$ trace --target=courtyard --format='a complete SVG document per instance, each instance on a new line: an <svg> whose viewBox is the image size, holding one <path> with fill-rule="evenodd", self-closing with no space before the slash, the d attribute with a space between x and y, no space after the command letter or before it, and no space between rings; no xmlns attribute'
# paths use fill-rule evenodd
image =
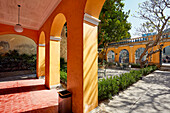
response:
<svg viewBox="0 0 170 113"><path fill-rule="evenodd" d="M169 65L170 61L170 17L168 12L169 6L169 0L144 0L140 1L132 0L45 0L0 0L0 91L0 113L53 113L65 111L64 113L80 113L97 112L101 113L106 112L110 113L153 112L161 112L165 113L170 111L169 92L169 88L170 72L166 72L170 69ZM60 91L65 90L63 95ZM135 32L134 28L137 28Z"/></svg>
<svg viewBox="0 0 170 113"><path fill-rule="evenodd" d="M138 81L138 82L131 86L126 90L121 92L117 95L112 97L112 99L106 100L101 102L97 108L90 113L145 113L143 112L152 113L169 113L170 111L170 99L169 101L170 95L170 72L166 71L160 71L158 70L144 77L143 78L143 79Z"/></svg>

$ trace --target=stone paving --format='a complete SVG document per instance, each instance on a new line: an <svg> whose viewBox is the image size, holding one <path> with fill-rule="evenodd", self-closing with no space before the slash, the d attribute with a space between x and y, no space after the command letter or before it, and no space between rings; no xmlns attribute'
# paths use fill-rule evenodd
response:
<svg viewBox="0 0 170 113"><path fill-rule="evenodd" d="M99 78L104 78L113 76L120 75L124 73L129 73L131 69L132 70L139 70L139 68L133 68L129 69L125 69L127 70L123 69L125 70L115 69L105 69L107 70L103 69L98 69L98 78L101 79ZM105 73L105 74L104 75L104 73Z"/></svg>
<svg viewBox="0 0 170 113"><path fill-rule="evenodd" d="M105 69L107 70L103 69L99 69L98 72L98 78L102 78L106 77L104 78L109 77L117 75L120 75L124 73L128 73L130 71L128 70L120 70L116 69L118 70L114 69ZM105 73L105 74L104 75L104 73Z"/></svg>
<svg viewBox="0 0 170 113"><path fill-rule="evenodd" d="M141 80L136 83L124 91L119 93L119 95L115 96L110 100L108 100L101 102L97 108L90 113L170 113L170 72L164 71L158 71L158 70L153 73L146 76Z"/></svg>

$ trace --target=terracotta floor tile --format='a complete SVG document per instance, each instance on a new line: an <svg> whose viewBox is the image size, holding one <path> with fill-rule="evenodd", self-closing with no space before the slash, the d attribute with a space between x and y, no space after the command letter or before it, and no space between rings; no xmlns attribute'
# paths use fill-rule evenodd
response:
<svg viewBox="0 0 170 113"><path fill-rule="evenodd" d="M58 111L58 95L57 90L53 89L54 90L49 90L45 88L44 83L46 82L43 80L35 79L32 79L28 80L23 80L4 82L0 82L0 113L15 113L19 112L34 113L57 113Z"/></svg>

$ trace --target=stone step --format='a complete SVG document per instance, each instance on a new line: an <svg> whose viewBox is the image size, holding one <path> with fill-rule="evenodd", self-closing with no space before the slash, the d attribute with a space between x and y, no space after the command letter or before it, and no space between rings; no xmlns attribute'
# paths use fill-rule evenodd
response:
<svg viewBox="0 0 170 113"><path fill-rule="evenodd" d="M163 71L170 71L170 66L161 66L160 70Z"/></svg>

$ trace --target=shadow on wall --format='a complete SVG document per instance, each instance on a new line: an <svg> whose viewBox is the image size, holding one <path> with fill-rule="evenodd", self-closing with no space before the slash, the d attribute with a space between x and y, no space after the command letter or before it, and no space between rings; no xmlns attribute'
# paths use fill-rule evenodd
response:
<svg viewBox="0 0 170 113"><path fill-rule="evenodd" d="M39 73L41 74L38 76L45 76L45 60L44 58L40 64L40 68Z"/></svg>
<svg viewBox="0 0 170 113"><path fill-rule="evenodd" d="M155 72L143 78L140 83L137 83L132 86L122 93L121 92L118 96L114 96L112 100L107 100L101 103L105 104L103 105L105 106L111 110L115 110L120 112L123 111L121 112L135 113L133 112L143 113L149 110L149 112L151 112L168 113L170 110L170 99L169 101L170 93L170 72L160 71L155 71ZM109 113L107 110L106 113Z"/></svg>

